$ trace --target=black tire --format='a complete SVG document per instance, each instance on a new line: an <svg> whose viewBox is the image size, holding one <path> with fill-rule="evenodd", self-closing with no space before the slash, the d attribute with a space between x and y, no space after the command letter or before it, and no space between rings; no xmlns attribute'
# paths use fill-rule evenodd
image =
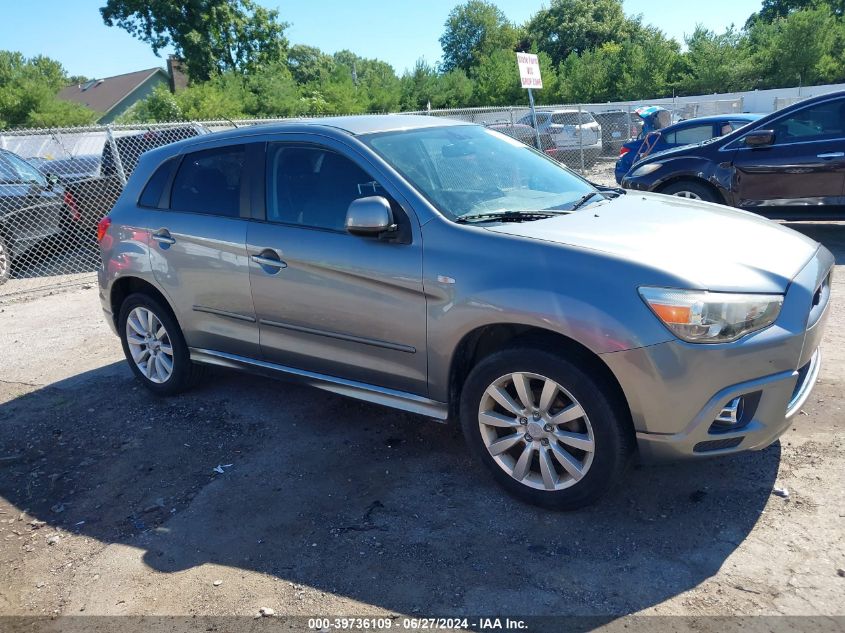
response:
<svg viewBox="0 0 845 633"><path fill-rule="evenodd" d="M695 196L702 201L716 203L721 202L713 190L708 186L702 183L691 180L681 180L670 184L662 188L659 193L693 199ZM692 195L683 195L685 192Z"/></svg>
<svg viewBox="0 0 845 633"><path fill-rule="evenodd" d="M192 362L181 328L169 309L151 296L143 293L135 293L127 297L120 307L118 319L118 329L124 353L131 370L147 389L160 396L171 396L185 391L196 385L205 373L205 367ZM166 330L173 353L172 358L172 371L168 378L162 382L155 382L146 376L133 359L127 338L127 323L130 313L137 307L145 308L153 313Z"/></svg>
<svg viewBox="0 0 845 633"><path fill-rule="evenodd" d="M463 386L460 405L460 418L464 435L472 453L486 465L498 483L514 496L530 503L558 510L571 510L593 503L618 481L627 466L633 445L628 418L622 405L610 390L602 386L602 379L586 367L588 363L576 364L564 357L533 347L520 346L508 349L486 357L472 369ZM515 372L538 374L552 380L569 393L586 414L586 418L574 424L589 424L592 428L594 447L591 462L580 480L573 479L569 486L559 490L538 489L518 480L497 463L485 444L479 422L479 411L487 388L502 377ZM539 468L540 451L547 450L534 444L537 463ZM560 482L568 477L556 463ZM513 448L518 453L525 448L523 443ZM537 383L532 381L531 387L536 389Z"/></svg>
<svg viewBox="0 0 845 633"><path fill-rule="evenodd" d="M2 235L0 235L0 285L4 284L9 280L11 273L11 269L12 263L10 253Z"/></svg>

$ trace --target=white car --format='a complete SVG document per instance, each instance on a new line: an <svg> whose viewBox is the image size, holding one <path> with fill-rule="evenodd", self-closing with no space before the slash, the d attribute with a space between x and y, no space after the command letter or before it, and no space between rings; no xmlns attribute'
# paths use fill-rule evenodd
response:
<svg viewBox="0 0 845 633"><path fill-rule="evenodd" d="M562 109L558 110L536 112L537 126L540 132L547 132L554 141L557 149L562 151L556 153L554 157L570 166L580 167L582 149L584 157L584 165L589 166L595 163L602 150L602 131L601 127L590 112L573 109ZM518 123L533 126L532 117L530 113L520 119Z"/></svg>

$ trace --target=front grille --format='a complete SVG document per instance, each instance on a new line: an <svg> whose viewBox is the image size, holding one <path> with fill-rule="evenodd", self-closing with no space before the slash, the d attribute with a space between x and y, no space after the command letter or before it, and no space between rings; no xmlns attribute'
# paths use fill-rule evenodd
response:
<svg viewBox="0 0 845 633"><path fill-rule="evenodd" d="M744 437L735 437L716 440L703 441L696 444L693 448L693 452L697 453L701 453L732 448L736 447L743 441Z"/></svg>

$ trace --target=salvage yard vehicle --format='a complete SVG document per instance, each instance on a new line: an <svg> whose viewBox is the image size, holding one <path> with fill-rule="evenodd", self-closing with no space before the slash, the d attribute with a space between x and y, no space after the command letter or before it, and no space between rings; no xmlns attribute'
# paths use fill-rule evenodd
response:
<svg viewBox="0 0 845 633"><path fill-rule="evenodd" d="M575 508L593 501L620 479L634 450L646 458L700 458L766 448L785 431L815 384L820 365L819 347L828 311L833 255L818 243L766 219L697 201L597 188L534 149L483 126L427 116L364 116L316 119L238 129L190 139L143 154L115 208L98 226L104 268L99 273L100 298L107 320L119 337L132 372L153 393L172 396L192 386L208 364L292 379L325 390L445 421L460 421L468 446L504 488L522 499L552 508Z"/></svg>
<svg viewBox="0 0 845 633"><path fill-rule="evenodd" d="M602 151L602 129L590 112L573 109L565 110L541 111L536 112L537 129L541 132L549 133L559 152L557 160L571 166L580 166L582 151L585 166L591 166L596 162ZM520 119L517 123L533 127L533 117L529 114Z"/></svg>
<svg viewBox="0 0 845 633"><path fill-rule="evenodd" d="M10 277L14 260L19 259L39 245L69 229L78 218L78 211L75 200L59 183L55 175L42 173L38 168L12 152L0 149L0 284L4 284Z"/></svg>
<svg viewBox="0 0 845 633"><path fill-rule="evenodd" d="M623 144L614 171L616 182L620 184L636 160L643 158L648 154L660 152L669 149L695 143L726 135L760 118L761 114L727 114L689 119L640 136Z"/></svg>
<svg viewBox="0 0 845 633"><path fill-rule="evenodd" d="M623 187L640 191L650 191L734 206L772 218L791 220L845 218L845 90L810 98L770 114L747 126L721 137L686 146L652 154L636 162L621 182Z"/></svg>

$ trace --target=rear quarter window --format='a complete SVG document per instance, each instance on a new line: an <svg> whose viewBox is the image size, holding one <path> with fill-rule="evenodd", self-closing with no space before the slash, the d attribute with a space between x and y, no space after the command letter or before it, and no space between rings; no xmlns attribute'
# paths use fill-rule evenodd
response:
<svg viewBox="0 0 845 633"><path fill-rule="evenodd" d="M158 167L148 181L142 192L138 202L139 206L151 208L159 208L166 205L166 200L164 205L160 204L164 190L170 180L177 163L176 158L171 158Z"/></svg>

